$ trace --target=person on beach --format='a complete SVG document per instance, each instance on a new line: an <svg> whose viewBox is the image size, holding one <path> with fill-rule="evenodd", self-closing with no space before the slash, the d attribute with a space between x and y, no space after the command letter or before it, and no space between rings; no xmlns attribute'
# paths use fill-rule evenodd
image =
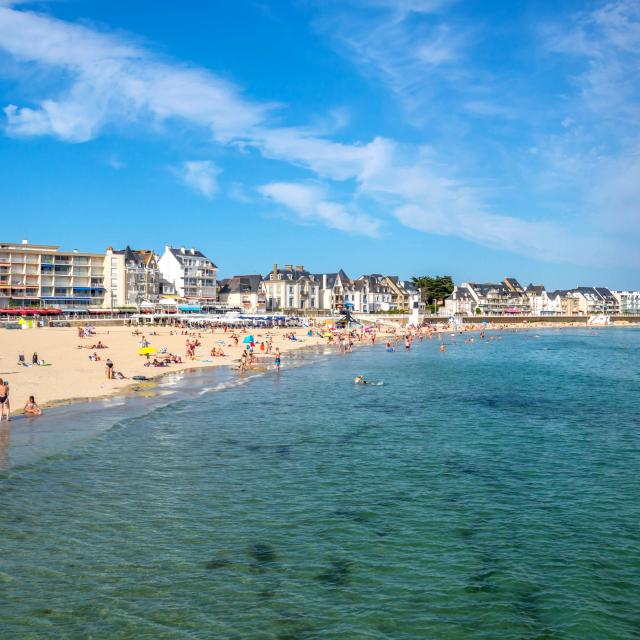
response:
<svg viewBox="0 0 640 640"><path fill-rule="evenodd" d="M110 358L107 358L105 365L106 375L108 379L113 379L113 363Z"/></svg>
<svg viewBox="0 0 640 640"><path fill-rule="evenodd" d="M24 407L24 413L29 415L38 416L42 415L42 411L35 399L33 395L31 395L28 400Z"/></svg>
<svg viewBox="0 0 640 640"><path fill-rule="evenodd" d="M39 361L37 352L34 352L32 356L32 364L37 366Z"/></svg>
<svg viewBox="0 0 640 640"><path fill-rule="evenodd" d="M0 377L0 421L6 417L6 420L9 422L10 418L9 389L8 384L4 382L4 380Z"/></svg>
<svg viewBox="0 0 640 640"><path fill-rule="evenodd" d="M278 347L276 347L274 364L277 371L278 372L280 372L281 366L281 356L280 351Z"/></svg>

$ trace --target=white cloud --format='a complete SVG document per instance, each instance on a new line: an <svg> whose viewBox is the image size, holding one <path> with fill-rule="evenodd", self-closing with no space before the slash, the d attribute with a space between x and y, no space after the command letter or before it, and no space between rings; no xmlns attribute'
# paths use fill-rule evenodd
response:
<svg viewBox="0 0 640 640"><path fill-rule="evenodd" d="M19 61L61 70L69 76L69 83L57 96L42 100L35 108L10 105L5 108L10 136L52 135L67 141L83 142L91 139L107 126L117 127L123 123L151 121L160 124L175 118L208 127L216 139L225 140L243 133L260 122L271 107L267 105L256 105L242 99L233 85L204 70L162 61L145 50L120 38L46 16L0 6L0 47Z"/></svg>
<svg viewBox="0 0 640 640"><path fill-rule="evenodd" d="M184 161L180 168L176 169L177 174L186 185L208 198L212 198L218 191L217 175L222 171L210 161Z"/></svg>
<svg viewBox="0 0 640 640"><path fill-rule="evenodd" d="M264 158L286 162L309 171L318 182L275 182L262 186L259 193L293 212L299 221L320 224L346 232L375 236L380 233L381 221L361 212L359 203L373 201L390 212L400 223L423 232L457 236L484 245L556 260L581 260L549 235L561 237L569 231L541 220L525 220L491 211L477 191L468 187L464 181L452 178L453 170L435 162L433 152L411 145L401 145L380 136L364 142L341 143L329 138L326 128L292 127L273 124L273 105L248 101L235 86L208 71L162 59L128 39L29 12L0 7L0 47L21 63L45 69L66 84L34 105L5 107L8 134L16 136L50 135L72 143L93 139L106 130L128 125L158 127L175 120L196 129L204 129L212 140L220 144L258 150ZM363 23L352 35L352 45L383 70L384 64L399 90L411 92L412 75L418 78L458 57L457 37L444 25L409 28L408 21L436 12L445 3L414 0L400 3L378 0L375 10L386 18L369 32ZM216 194L219 169L209 160L183 162L176 172L183 182L208 198ZM350 190L347 196L331 194L331 182L342 182L342 192ZM584 243L597 247L598 243L587 238ZM386 45L394 47L386 60Z"/></svg>
<svg viewBox="0 0 640 640"><path fill-rule="evenodd" d="M331 228L355 234L375 237L379 235L380 221L363 214L350 211L345 205L328 200L326 189L319 185L295 183L270 183L258 188L261 194L278 204L282 205L294 213L300 222L309 223L321 223Z"/></svg>

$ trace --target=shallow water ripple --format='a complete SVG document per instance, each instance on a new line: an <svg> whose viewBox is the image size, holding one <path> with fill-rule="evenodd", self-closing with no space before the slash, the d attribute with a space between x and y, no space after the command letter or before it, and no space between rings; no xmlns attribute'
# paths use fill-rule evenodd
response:
<svg viewBox="0 0 640 640"><path fill-rule="evenodd" d="M351 355L318 359L313 365L257 378L244 385L207 385L219 392L198 394L127 420L63 452L1 475L0 637L18 638L67 638L448 639L630 639L640 637L640 500L640 422L634 398L638 388L640 331L619 329L592 335L586 331L550 331L533 340L528 333L507 334L489 344L451 341L443 355L435 341L417 344L409 354L363 349ZM352 384L353 375L363 372L384 386L359 388Z"/></svg>

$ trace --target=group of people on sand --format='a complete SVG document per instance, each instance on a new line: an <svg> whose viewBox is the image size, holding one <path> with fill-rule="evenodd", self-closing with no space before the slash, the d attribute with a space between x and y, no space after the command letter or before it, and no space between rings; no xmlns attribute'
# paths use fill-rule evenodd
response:
<svg viewBox="0 0 640 640"><path fill-rule="evenodd" d="M1 378L0 379L0 421L4 420L8 421L10 420L10 416L9 383ZM24 414L31 416L38 416L42 415L42 410L37 403L34 396L32 394L24 405Z"/></svg>
<svg viewBox="0 0 640 640"><path fill-rule="evenodd" d="M18 365L27 367L32 366L42 366L46 363L39 357L37 352L34 352L31 359L31 365L27 364L24 353L18 353Z"/></svg>

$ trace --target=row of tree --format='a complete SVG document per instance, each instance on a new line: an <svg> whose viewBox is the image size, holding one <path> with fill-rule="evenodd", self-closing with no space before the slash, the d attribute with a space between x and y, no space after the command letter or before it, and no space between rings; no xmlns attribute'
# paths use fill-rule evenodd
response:
<svg viewBox="0 0 640 640"><path fill-rule="evenodd" d="M438 275L434 276L421 276L412 278L412 282L420 291L421 295L421 299L427 306L432 307L434 311L437 310L438 305L443 304L444 299L454 291L454 283L452 277L448 275Z"/></svg>

